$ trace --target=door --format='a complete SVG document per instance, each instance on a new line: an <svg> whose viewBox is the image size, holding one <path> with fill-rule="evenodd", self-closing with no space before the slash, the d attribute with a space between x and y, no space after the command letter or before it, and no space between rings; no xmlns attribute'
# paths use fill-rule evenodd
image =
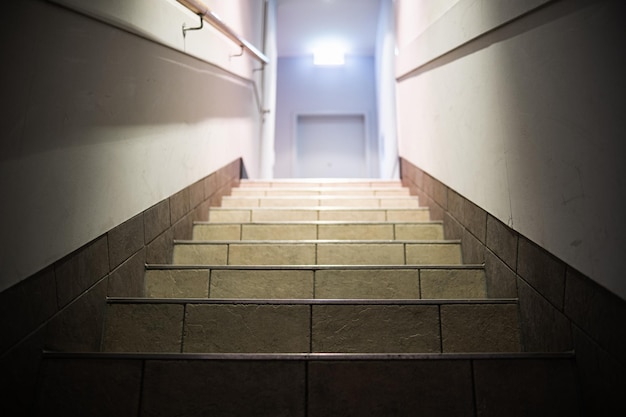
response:
<svg viewBox="0 0 626 417"><path fill-rule="evenodd" d="M301 178L364 178L368 176L366 147L365 115L298 115L296 125L296 147L295 176Z"/></svg>

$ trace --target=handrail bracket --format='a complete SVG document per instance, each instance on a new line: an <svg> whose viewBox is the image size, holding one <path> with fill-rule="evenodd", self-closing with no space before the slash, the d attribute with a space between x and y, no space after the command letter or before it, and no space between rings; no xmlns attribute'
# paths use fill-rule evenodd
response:
<svg viewBox="0 0 626 417"><path fill-rule="evenodd" d="M182 28L183 36L185 39L186 35L186 32L189 31L193 31L202 29L204 24L204 19L202 14L197 14L200 20L200 26L194 27L186 27L186 23L183 23Z"/></svg>

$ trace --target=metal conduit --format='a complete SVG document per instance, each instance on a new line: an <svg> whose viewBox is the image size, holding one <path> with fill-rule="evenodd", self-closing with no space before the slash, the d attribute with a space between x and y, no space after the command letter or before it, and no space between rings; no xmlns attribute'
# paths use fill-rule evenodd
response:
<svg viewBox="0 0 626 417"><path fill-rule="evenodd" d="M214 27L241 47L243 51L246 51L259 61L265 64L269 64L269 59L259 50L249 42L239 36L201 1L197 0L176 0L180 3L199 16L205 21Z"/></svg>

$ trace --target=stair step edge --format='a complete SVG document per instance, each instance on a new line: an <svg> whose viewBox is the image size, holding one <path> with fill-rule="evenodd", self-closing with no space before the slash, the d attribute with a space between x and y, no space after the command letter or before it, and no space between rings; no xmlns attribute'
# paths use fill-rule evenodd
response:
<svg viewBox="0 0 626 417"><path fill-rule="evenodd" d="M317 240L236 240L178 240L174 239L172 243L177 244L187 245L200 244L241 244L245 245L250 244L392 244L460 244L462 240L375 240L325 240L321 239Z"/></svg>
<svg viewBox="0 0 626 417"><path fill-rule="evenodd" d="M420 360L487 360L510 359L575 359L575 351L555 352L490 352L468 353L326 353L166 353L134 352L130 353L102 352L63 352L43 350L43 357L51 359L118 359L141 360L201 360L274 361L278 360L285 361L291 360L300 361L346 361L350 360L369 361Z"/></svg>
<svg viewBox="0 0 626 417"><path fill-rule="evenodd" d="M209 221L194 221L192 225L208 225L212 226L216 225L220 226L231 225L302 225L360 225L394 225L443 225L443 221L438 220L424 221L354 221L318 220L313 220L309 221L303 220L295 220L291 221L253 221L248 223L234 222L225 222L217 223Z"/></svg>
<svg viewBox="0 0 626 417"><path fill-rule="evenodd" d="M192 269L235 270L331 270L343 269L358 270L364 270L381 269L385 270L402 269L444 269L467 270L486 269L484 264L435 265L416 265L412 264L406 265L213 265L199 264L195 265L191 264L185 265L163 264L145 264L146 270L169 270Z"/></svg>
<svg viewBox="0 0 626 417"><path fill-rule="evenodd" d="M353 299L267 299L233 298L160 298L130 297L107 297L107 304L247 304L270 305L433 305L486 304L490 305L497 304L518 304L518 298L492 298L470 299Z"/></svg>

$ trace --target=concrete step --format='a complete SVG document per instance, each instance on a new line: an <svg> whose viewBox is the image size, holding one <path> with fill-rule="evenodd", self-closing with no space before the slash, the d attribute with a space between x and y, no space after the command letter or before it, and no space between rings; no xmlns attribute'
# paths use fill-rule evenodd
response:
<svg viewBox="0 0 626 417"><path fill-rule="evenodd" d="M45 353L38 395L40 401L38 415L81 416L93 415L120 416L136 416L139 409L145 416L204 415L220 417L278 416L305 417L349 416L372 417L391 416L404 417L419 415L435 417L461 416L466 417L579 416L577 379L573 354L431 354L427 355L403 354L384 355L324 354L255 355L193 354L71 354Z"/></svg>
<svg viewBox="0 0 626 417"><path fill-rule="evenodd" d="M277 222L255 223L225 223L195 222L193 228L192 240L294 240L298 239L309 240L321 239L330 240L442 240L444 235L442 222L361 222L357 223L312 221L310 222Z"/></svg>
<svg viewBox="0 0 626 417"><path fill-rule="evenodd" d="M232 196L268 197L289 196L341 196L345 197L350 196L354 197L359 196L410 196L409 188L384 187L309 187L305 188L269 187L246 187L242 188L234 188L230 191Z"/></svg>
<svg viewBox="0 0 626 417"><path fill-rule="evenodd" d="M417 197L409 196L358 196L354 197L338 196L278 196L264 197L242 196L224 196L221 203L221 207L226 208L237 208L241 207L245 208L258 207L303 207L307 208L312 207L345 207L368 208L419 208L419 203Z"/></svg>
<svg viewBox="0 0 626 417"><path fill-rule="evenodd" d="M346 221L351 222L355 221L370 222L397 222L401 221L418 222L430 221L430 211L426 208L400 209L390 208L332 208L328 207L294 208L232 208L214 207L209 210L208 217L209 222L216 223L240 223L263 222L304 221Z"/></svg>
<svg viewBox="0 0 626 417"><path fill-rule="evenodd" d="M326 266L312 267L231 267L179 268L167 265L147 267L144 279L144 296L151 298L177 298L314 299L480 299L487 298L486 284L484 270L482 266L465 266L432 268L415 266L384 266L368 267L354 266L330 267Z"/></svg>
<svg viewBox="0 0 626 417"><path fill-rule="evenodd" d="M182 299L153 300L143 299L110 299L107 308L102 350L110 352L280 353L299 352L376 353L519 352L520 345L517 301L512 299L484 300L247 300L204 300Z"/></svg>
<svg viewBox="0 0 626 417"><path fill-rule="evenodd" d="M297 240L293 241L175 241L173 251L173 264L178 265L411 265L457 265L462 263L461 246L459 241L378 241Z"/></svg>
<svg viewBox="0 0 626 417"><path fill-rule="evenodd" d="M371 188L379 188L383 187L398 188L402 188L402 184L400 180L354 179L276 179L267 181L242 179L240 182L240 188L327 188L331 187L346 188L360 188L364 187Z"/></svg>

